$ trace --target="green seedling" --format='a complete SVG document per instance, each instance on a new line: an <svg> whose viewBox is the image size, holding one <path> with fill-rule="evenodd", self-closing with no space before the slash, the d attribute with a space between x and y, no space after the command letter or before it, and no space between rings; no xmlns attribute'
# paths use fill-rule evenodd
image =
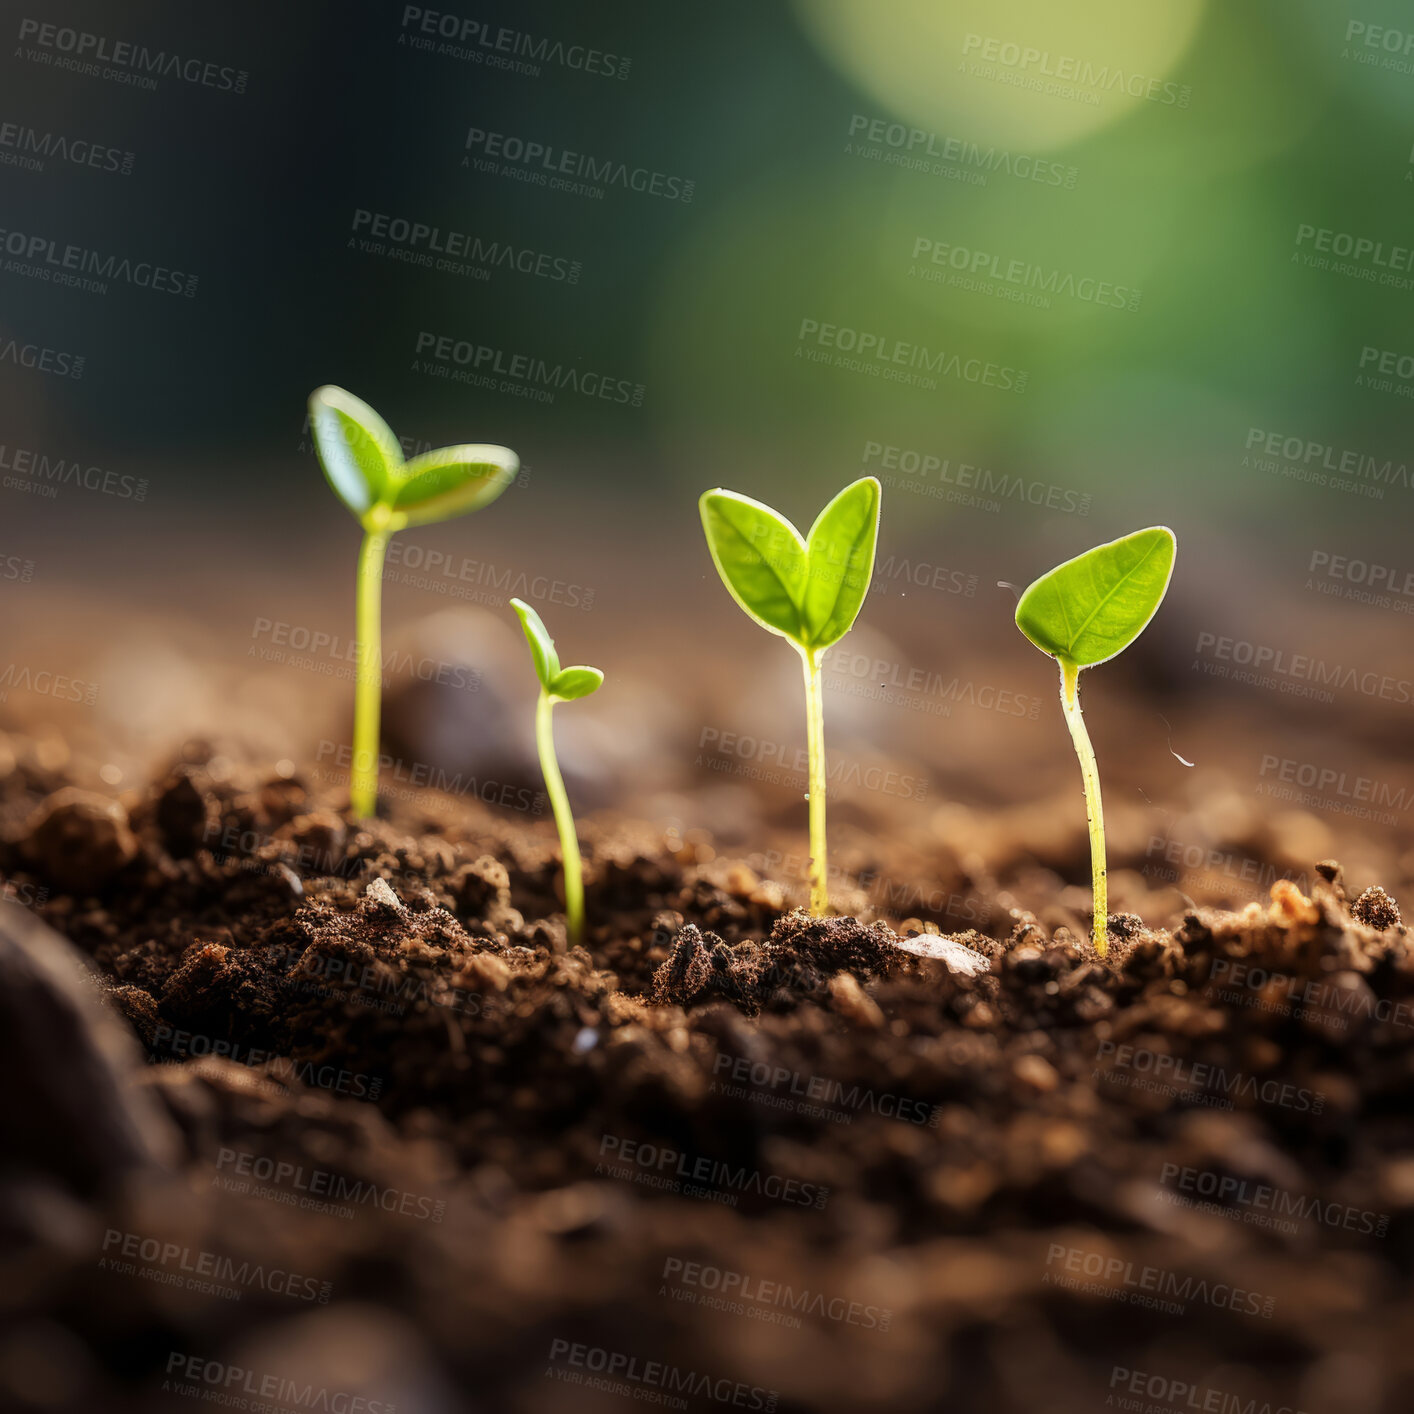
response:
<svg viewBox="0 0 1414 1414"><path fill-rule="evenodd" d="M600 688L605 677L600 669L584 666L561 668L555 646L536 610L518 598L510 600L526 636L540 688L536 712L536 740L540 764L553 812L562 851L567 934L571 947L583 941L584 909L581 860L576 831L554 746L552 714L555 703L586 697Z"/></svg>
<svg viewBox="0 0 1414 1414"><path fill-rule="evenodd" d="M308 401L315 448L328 482L363 528L364 536L358 563L356 598L357 650L353 755L350 779L350 803L356 817L372 817L376 807L382 675L381 632L381 591L384 560L390 536L405 528L443 521L480 509L497 498L518 472L517 454L501 445L469 444L444 447L404 460L399 443L386 423L368 404L339 387L328 385L316 389Z"/></svg>
<svg viewBox="0 0 1414 1414"><path fill-rule="evenodd" d="M800 654L803 666L807 717L811 912L821 915L828 910L822 669L824 654L850 630L869 591L874 566L880 511L880 484L870 476L845 487L820 513L806 537L770 507L729 490L715 489L702 494L700 508L709 551L725 586L746 614L765 629L790 641Z"/></svg>
<svg viewBox="0 0 1414 1414"><path fill-rule="evenodd" d="M1113 658L1137 638L1155 614L1167 591L1176 552L1176 537L1167 527L1151 527L1099 546L1060 565L1033 582L1021 596L1015 615L1017 626L1033 644L1059 662L1061 706L1081 765L1092 857L1094 918L1092 936L1097 953L1105 955L1108 943L1107 871L1101 796L1096 758L1081 713L1078 688L1079 671Z"/></svg>

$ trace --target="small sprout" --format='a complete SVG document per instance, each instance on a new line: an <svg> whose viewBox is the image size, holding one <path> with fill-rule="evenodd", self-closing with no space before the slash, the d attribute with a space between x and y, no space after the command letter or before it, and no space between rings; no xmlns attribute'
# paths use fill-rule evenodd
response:
<svg viewBox="0 0 1414 1414"><path fill-rule="evenodd" d="M552 808L562 852L568 941L572 947L583 939L584 909L581 859L574 822L554 746L552 716L554 703L589 696L601 686L605 677L600 669L584 666L561 668L555 646L536 610L517 597L511 600L525 634L541 689L536 710L536 737L539 759Z"/></svg>
<svg viewBox="0 0 1414 1414"><path fill-rule="evenodd" d="M701 496L700 509L709 550L724 584L743 611L762 627L790 641L801 655L805 684L809 770L808 785L812 913L824 914L828 908L825 807L826 787L823 717L822 666L825 653L850 630L869 591L874 566L880 511L880 483L868 476L844 488L820 513L804 539L794 525L766 505L731 491L712 489Z"/></svg>
<svg viewBox="0 0 1414 1414"><path fill-rule="evenodd" d="M354 737L350 784L351 809L362 819L375 814L382 675L381 632L381 589L384 558L391 535L404 528L443 521L479 509L497 498L518 472L517 454L503 446L475 444L444 447L404 460L401 447L387 424L369 405L341 388L326 384L309 396L309 411L316 450L328 482L365 531L358 567L356 601L357 641Z"/></svg>
<svg viewBox="0 0 1414 1414"><path fill-rule="evenodd" d="M1020 597L1015 616L1017 626L1034 645L1059 661L1061 706L1081 765L1091 844L1094 906L1093 939L1096 951L1103 957L1108 944L1107 870L1101 798L1096 758L1082 717L1078 692L1079 671L1113 658L1137 638L1155 614L1167 591L1176 552L1175 534L1166 527L1151 527L1099 546L1060 565L1033 582Z"/></svg>

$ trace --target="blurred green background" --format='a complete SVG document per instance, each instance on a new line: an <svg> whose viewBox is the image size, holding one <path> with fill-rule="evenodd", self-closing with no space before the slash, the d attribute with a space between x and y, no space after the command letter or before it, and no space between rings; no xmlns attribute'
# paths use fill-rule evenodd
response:
<svg viewBox="0 0 1414 1414"><path fill-rule="evenodd" d="M63 69L10 22L0 119L40 133L83 135L136 155L126 177L60 161L0 164L6 231L164 263L199 278L191 299L115 283L103 294L54 284L5 257L0 336L83 354L81 381L0 362L0 442L149 481L142 504L67 486L53 499L15 482L3 488L10 544L38 567L14 600L18 628L75 662L99 643L117 730L156 742L226 711L299 724L292 752L347 713L342 684L287 672L273 701L250 692L252 625L261 615L350 629L355 529L324 488L301 425L308 390L335 381L370 400L413 445L485 439L517 448L525 481L484 515L417 534L418 545L592 588L594 613L550 626L611 676L597 710L622 726L654 690L702 721L701 680L749 723L758 688L797 710L792 665L731 607L702 546L695 497L713 483L750 492L806 523L831 492L868 469L885 478L880 585L861 622L859 651L929 673L964 671L1047 702L1038 720L941 729L922 709L854 722L843 698L832 709L839 737L938 754L946 790L968 771L1022 796L1042 761L1072 788L1050 671L1010 627L1011 589L1090 544L1148 523L1172 524L1182 547L1169 605L1110 679L1172 702L1179 749L1208 763L1234 748L1213 708L1254 718L1278 754L1342 758L1367 748L1407 771L1410 591L1362 600L1359 581L1310 569L1345 558L1403 577L1413 494L1406 474L1414 377L1414 12L1392 0L1171 0L1156 6L1117 0L666 5L266 3L219 10L75 2L44 21L198 57L249 75L242 93L165 78L155 91ZM1323 703L1209 674L1196 647L1206 633L1393 675L1404 695L1345 690ZM1156 709L1132 743L1153 769L1138 785L1152 799L1183 781ZM393 579L386 598L390 636L455 601ZM439 269L430 235L398 244L403 222L482 252ZM457 349L514 374L461 382ZM145 615L160 626L111 661ZM1250 792L1258 759L1247 750L1238 777ZM219 669L200 675L174 666L203 656Z"/></svg>

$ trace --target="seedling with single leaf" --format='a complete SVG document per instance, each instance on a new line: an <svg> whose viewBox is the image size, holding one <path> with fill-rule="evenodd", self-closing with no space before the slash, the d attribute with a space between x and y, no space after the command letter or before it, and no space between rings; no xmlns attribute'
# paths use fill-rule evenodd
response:
<svg viewBox="0 0 1414 1414"><path fill-rule="evenodd" d="M1107 868L1100 787L1096 759L1081 713L1078 688L1080 670L1112 659L1137 638L1155 614L1167 591L1176 552L1174 532L1163 526L1148 528L1099 546L1060 565L1033 582L1021 596L1015 615L1017 626L1033 644L1059 662L1061 706L1081 765L1092 856L1094 918L1092 936L1097 953L1105 955L1108 942Z"/></svg>
<svg viewBox="0 0 1414 1414"><path fill-rule="evenodd" d="M582 864L574 822L554 746L552 714L555 703L589 696L602 685L604 675L600 669L584 666L561 668L555 646L535 608L517 598L510 600L524 631L541 688L536 708L536 739L539 758L562 849L567 935L571 947L582 940L584 921Z"/></svg>
<svg viewBox="0 0 1414 1414"><path fill-rule="evenodd" d="M710 554L725 585L744 613L769 631L790 641L800 654L803 667L807 717L811 911L822 915L828 908L826 838L826 767L824 747L822 669L824 654L850 630L867 595L873 574L880 510L880 483L868 476L847 486L820 512L807 537L770 507L734 492L714 488L700 498L700 510Z"/></svg>
<svg viewBox="0 0 1414 1414"><path fill-rule="evenodd" d="M357 650L353 754L350 779L350 804L356 817L371 817L376 807L382 675L381 632L381 590L384 559L390 536L404 528L443 521L479 509L496 499L516 475L520 463L514 451L498 445L468 444L438 448L404 461L400 445L385 421L365 402L339 387L327 385L314 390L308 403L316 451L329 484L363 527L364 536L358 563L356 599Z"/></svg>

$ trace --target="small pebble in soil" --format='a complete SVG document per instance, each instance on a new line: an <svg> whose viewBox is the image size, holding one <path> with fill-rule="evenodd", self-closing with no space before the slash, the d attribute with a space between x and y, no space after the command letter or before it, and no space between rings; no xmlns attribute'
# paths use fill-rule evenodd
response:
<svg viewBox="0 0 1414 1414"><path fill-rule="evenodd" d="M101 891L137 856L138 844L121 803L74 787L64 787L46 799L31 818L28 829L27 852L47 878L64 890L87 895Z"/></svg>
<svg viewBox="0 0 1414 1414"><path fill-rule="evenodd" d="M1382 887L1377 885L1367 888L1351 906L1351 913L1354 918L1377 930L1381 931L1402 924L1402 918L1396 902Z"/></svg>
<svg viewBox="0 0 1414 1414"><path fill-rule="evenodd" d="M366 892L367 897L374 903L393 910L401 911L403 906L389 884L383 878L375 878L367 885Z"/></svg>

